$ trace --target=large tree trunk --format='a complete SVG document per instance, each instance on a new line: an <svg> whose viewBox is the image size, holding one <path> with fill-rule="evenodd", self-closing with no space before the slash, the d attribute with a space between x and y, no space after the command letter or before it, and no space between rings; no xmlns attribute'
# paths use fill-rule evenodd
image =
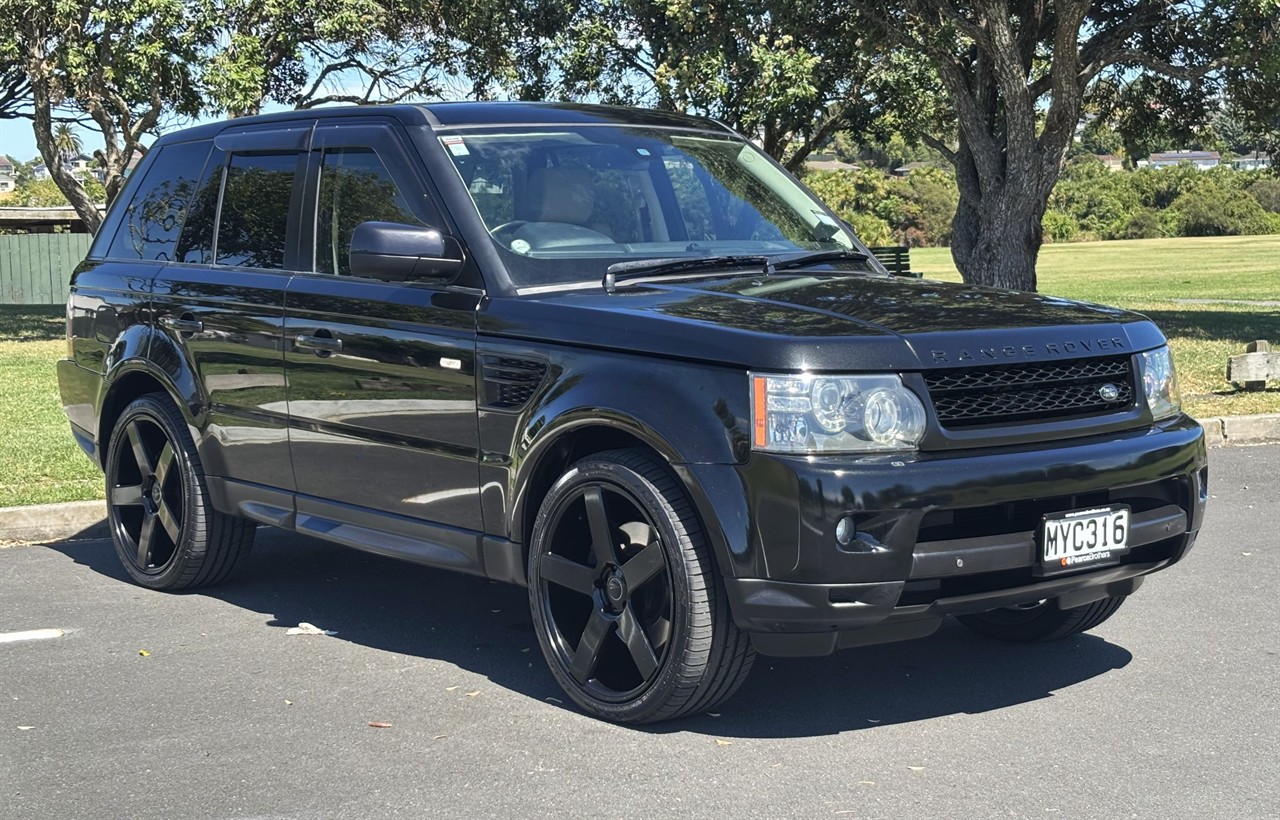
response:
<svg viewBox="0 0 1280 820"><path fill-rule="evenodd" d="M102 220L98 208L79 181L64 166L61 153L55 144L53 134L52 103L47 79L41 78L33 81L33 130L38 149L47 169L58 188L66 197L91 234L97 234Z"/></svg>
<svg viewBox="0 0 1280 820"><path fill-rule="evenodd" d="M966 284L1030 291L1037 289L1036 265L1042 241L1042 221L1047 205L1048 193L1041 173L1007 174L1002 178L984 179L975 166L970 153L963 148L956 156L957 180L961 195L952 230L952 256Z"/></svg>

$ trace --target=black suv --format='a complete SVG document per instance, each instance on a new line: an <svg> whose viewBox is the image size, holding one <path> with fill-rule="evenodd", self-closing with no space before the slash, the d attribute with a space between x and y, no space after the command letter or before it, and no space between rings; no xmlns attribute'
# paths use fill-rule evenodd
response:
<svg viewBox="0 0 1280 820"><path fill-rule="evenodd" d="M222 581L245 561L259 523L386 555L528 586L534 626L552 674L583 709L611 721L656 721L707 709L727 698L745 679L756 653L799 656L931 634L947 614L994 638L1031 642L1087 630L1109 617L1148 574L1178 562L1196 539L1208 491L1202 429L1182 412L1163 334L1141 315L1048 297L891 276L828 208L749 142L714 122L669 113L577 105L457 103L292 112L198 127L159 139L132 177L73 279L68 306L68 358L57 365L63 400L76 440L105 471L110 524L121 561L139 585L172 591Z"/></svg>

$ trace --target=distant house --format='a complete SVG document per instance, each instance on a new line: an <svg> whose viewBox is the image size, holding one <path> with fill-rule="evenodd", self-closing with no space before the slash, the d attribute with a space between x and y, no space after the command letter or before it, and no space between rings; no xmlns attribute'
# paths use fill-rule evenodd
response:
<svg viewBox="0 0 1280 820"><path fill-rule="evenodd" d="M1119 172L1124 170L1124 163L1123 159L1117 156L1109 154L1099 154L1094 156L1111 172Z"/></svg>
<svg viewBox="0 0 1280 820"><path fill-rule="evenodd" d="M1151 154L1147 161L1139 161L1139 167L1164 168L1175 167L1186 162L1201 170L1205 170L1217 167L1221 164L1221 156L1218 152L1210 151L1178 150L1178 151L1157 153Z"/></svg>
<svg viewBox="0 0 1280 820"><path fill-rule="evenodd" d="M39 180L44 180L50 178L50 174L45 164L42 159L37 158L32 161L31 169L34 179Z"/></svg>
<svg viewBox="0 0 1280 820"><path fill-rule="evenodd" d="M15 189L16 185L15 170L13 164L6 158L0 156L0 194L10 193Z"/></svg>
<svg viewBox="0 0 1280 820"><path fill-rule="evenodd" d="M1235 158L1232 162L1234 168L1241 171L1265 169L1273 167L1273 162L1272 158L1268 153L1262 152L1256 152L1252 154Z"/></svg>

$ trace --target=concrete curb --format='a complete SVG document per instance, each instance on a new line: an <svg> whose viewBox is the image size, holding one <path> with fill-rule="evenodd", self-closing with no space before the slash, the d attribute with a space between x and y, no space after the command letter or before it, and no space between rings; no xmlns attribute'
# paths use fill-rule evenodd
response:
<svg viewBox="0 0 1280 820"><path fill-rule="evenodd" d="M93 538L106 536L108 532L105 501L92 501L0 508L0 540L41 543L64 540L74 537ZM1205 432L1209 447L1262 444L1280 442L1280 413L1244 416L1212 417L1199 420Z"/></svg>
<svg viewBox="0 0 1280 820"><path fill-rule="evenodd" d="M1211 447L1230 445L1248 445L1270 443L1280 441L1280 414L1261 414L1242 416L1212 417L1199 420L1205 431L1207 444Z"/></svg>
<svg viewBox="0 0 1280 820"><path fill-rule="evenodd" d="M75 537L101 537L108 534L105 500L89 501L0 508L0 539L25 542L45 542L66 540Z"/></svg>

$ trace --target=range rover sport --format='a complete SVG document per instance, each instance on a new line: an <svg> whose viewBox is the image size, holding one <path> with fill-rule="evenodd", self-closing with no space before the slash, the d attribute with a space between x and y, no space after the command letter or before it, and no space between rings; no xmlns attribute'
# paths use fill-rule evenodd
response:
<svg viewBox="0 0 1280 820"><path fill-rule="evenodd" d="M1162 333L1141 315L1048 297L891 276L828 208L751 143L711 121L654 111L556 104L453 103L290 112L197 127L158 139L114 205L70 284L67 358L57 363L62 398L75 440L105 471L110 526L120 560L138 585L172 591L221 582L244 564L260 523L373 552L527 586L534 628L552 675L580 707L606 720L647 723L711 709L739 688L757 655L821 656L846 647L929 636L949 614L993 639L1038 642L1090 629L1111 616L1147 575L1178 562L1195 542L1208 493L1202 430L1180 411L1174 368Z"/></svg>

